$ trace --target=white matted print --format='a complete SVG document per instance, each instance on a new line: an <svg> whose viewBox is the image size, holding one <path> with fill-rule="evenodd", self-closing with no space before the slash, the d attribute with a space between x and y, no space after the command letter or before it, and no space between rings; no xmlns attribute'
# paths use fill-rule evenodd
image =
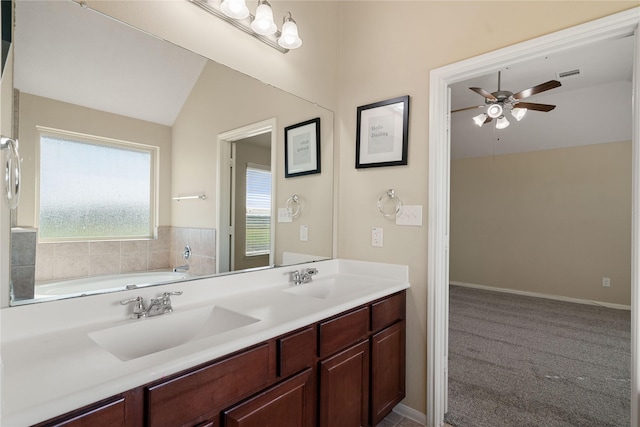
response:
<svg viewBox="0 0 640 427"><path fill-rule="evenodd" d="M356 168L361 168L400 165L407 165L408 136L409 95L358 107L356 145Z"/></svg>
<svg viewBox="0 0 640 427"><path fill-rule="evenodd" d="M316 118L294 125L285 128L285 177L287 178L296 176L320 173L321 169L320 154L320 118Z"/></svg>

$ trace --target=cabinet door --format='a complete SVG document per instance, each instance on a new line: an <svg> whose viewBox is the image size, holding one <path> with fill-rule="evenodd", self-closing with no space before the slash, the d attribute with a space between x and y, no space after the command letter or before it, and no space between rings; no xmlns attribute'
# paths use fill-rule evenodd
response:
<svg viewBox="0 0 640 427"><path fill-rule="evenodd" d="M369 365L369 344L367 340L349 348L325 360L320 362L319 373L320 391L319 416L319 427L359 427L368 425Z"/></svg>
<svg viewBox="0 0 640 427"><path fill-rule="evenodd" d="M405 324L403 320L387 328L371 337L371 424L375 426L404 398L405 392Z"/></svg>
<svg viewBox="0 0 640 427"><path fill-rule="evenodd" d="M240 404L231 409L224 412L224 425L228 427L313 427L313 402L315 397L311 383L311 375L312 369L307 369L299 374Z"/></svg>

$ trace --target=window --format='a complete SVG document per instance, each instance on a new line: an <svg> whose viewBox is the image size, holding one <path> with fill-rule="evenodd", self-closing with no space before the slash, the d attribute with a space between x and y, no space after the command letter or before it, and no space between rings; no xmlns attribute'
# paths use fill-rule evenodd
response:
<svg viewBox="0 0 640 427"><path fill-rule="evenodd" d="M268 167L252 164L248 164L246 171L246 220L245 255L250 256L264 255L270 253L271 240L271 173Z"/></svg>
<svg viewBox="0 0 640 427"><path fill-rule="evenodd" d="M56 131L40 129L39 225L39 235L42 240L82 240L115 238L119 239L153 237L154 223L154 164L156 155L154 147Z"/></svg>

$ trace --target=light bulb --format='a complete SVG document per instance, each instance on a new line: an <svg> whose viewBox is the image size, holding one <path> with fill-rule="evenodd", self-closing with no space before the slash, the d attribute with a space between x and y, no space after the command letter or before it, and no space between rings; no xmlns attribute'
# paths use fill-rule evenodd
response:
<svg viewBox="0 0 640 427"><path fill-rule="evenodd" d="M481 127L485 122L487 118L487 115L483 113L473 117L473 119L475 124L479 127Z"/></svg>
<svg viewBox="0 0 640 427"><path fill-rule="evenodd" d="M277 31L277 27L273 20L273 13L271 8L269 4L266 0L259 0L259 4L257 8L255 18L251 24L251 28L258 34L263 35L272 35Z"/></svg>
<svg viewBox="0 0 640 427"><path fill-rule="evenodd" d="M496 129L504 129L510 125L509 121L503 116L499 117L496 123Z"/></svg>
<svg viewBox="0 0 640 427"><path fill-rule="evenodd" d="M486 114L493 119L497 118L501 116L503 111L502 106L498 104L492 104L486 109Z"/></svg>
<svg viewBox="0 0 640 427"><path fill-rule="evenodd" d="M520 121L525 115L527 111L527 109L525 108L513 108L511 111L512 116L518 121Z"/></svg>
<svg viewBox="0 0 640 427"><path fill-rule="evenodd" d="M281 47L288 49L295 49L301 47L302 41L298 34L298 30L296 22L292 18L290 12L287 12L283 19L283 24L281 37L279 38L278 43Z"/></svg>
<svg viewBox="0 0 640 427"><path fill-rule="evenodd" d="M221 11L227 16L234 19L246 19L249 15L249 10L246 5L245 0L224 0L220 7Z"/></svg>

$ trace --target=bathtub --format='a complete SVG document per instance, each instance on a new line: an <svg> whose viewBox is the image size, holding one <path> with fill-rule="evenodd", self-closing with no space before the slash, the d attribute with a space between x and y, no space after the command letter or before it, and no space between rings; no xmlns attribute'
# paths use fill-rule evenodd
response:
<svg viewBox="0 0 640 427"><path fill-rule="evenodd" d="M146 272L99 276L90 277L53 282L49 282L44 284L36 284L34 298L47 298L87 295L124 290L133 286L142 287L154 284L164 283L188 279L192 276L184 272L160 271L155 272Z"/></svg>

